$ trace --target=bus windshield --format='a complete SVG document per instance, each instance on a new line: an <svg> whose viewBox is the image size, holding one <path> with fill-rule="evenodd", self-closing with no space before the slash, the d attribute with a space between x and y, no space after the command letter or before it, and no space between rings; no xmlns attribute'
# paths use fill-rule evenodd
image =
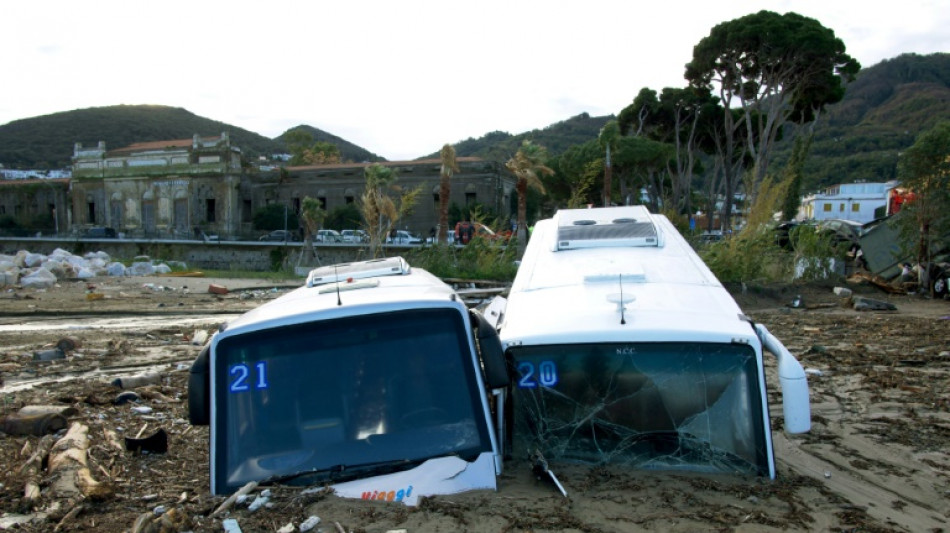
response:
<svg viewBox="0 0 950 533"><path fill-rule="evenodd" d="M215 348L212 363L216 383L214 416L216 426L212 449L213 471L217 488L232 491L249 481L257 481L309 471L339 470L390 461L412 463L432 457L455 455L467 460L492 449L483 401L475 373L474 358L460 311L436 308L365 315L273 328L222 338Z"/></svg>
<svg viewBox="0 0 950 533"><path fill-rule="evenodd" d="M671 343L607 343L510 347L508 352L518 373L514 394L515 429L512 436L515 453L539 451L549 461L625 465L637 468L768 475L767 430L761 407L762 401L755 351L745 344Z"/></svg>

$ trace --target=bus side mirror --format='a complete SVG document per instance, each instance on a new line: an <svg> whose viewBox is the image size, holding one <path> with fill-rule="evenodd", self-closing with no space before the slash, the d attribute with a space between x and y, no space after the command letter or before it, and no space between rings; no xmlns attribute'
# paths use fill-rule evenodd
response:
<svg viewBox="0 0 950 533"><path fill-rule="evenodd" d="M755 327L764 348L775 355L778 360L778 371L782 396L783 410L785 421L785 430L790 434L804 433L810 430L810 414L809 393L806 374L800 363L782 344L779 340L766 329L764 325L756 324Z"/></svg>
<svg viewBox="0 0 950 533"><path fill-rule="evenodd" d="M210 345L206 345L200 352L190 369L188 388L188 402L189 422L193 425L210 425L210 389L209 356Z"/></svg>
<svg viewBox="0 0 950 533"><path fill-rule="evenodd" d="M476 336L481 353L481 357L488 389L495 389L507 387L510 383L510 379L506 366L503 348L497 331L482 314L475 312L470 312L476 324Z"/></svg>

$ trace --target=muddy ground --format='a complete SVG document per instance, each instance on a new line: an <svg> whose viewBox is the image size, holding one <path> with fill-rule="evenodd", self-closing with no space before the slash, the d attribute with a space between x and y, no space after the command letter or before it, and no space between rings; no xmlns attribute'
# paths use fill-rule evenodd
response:
<svg viewBox="0 0 950 533"><path fill-rule="evenodd" d="M614 532L621 531L950 531L950 303L913 296L888 295L871 286L849 285L857 293L894 303L897 311L857 311L841 305L831 286L735 287L734 295L749 316L767 325L808 368L813 410L813 430L804 436L785 435L774 367L769 369L771 409L779 473L776 480L560 466L556 471L570 497L535 479L528 465L517 458L507 464L497 492L477 492L425 499L414 509L401 504L344 500L326 492L304 493L298 488L272 488L270 504L252 513L245 504L213 516L223 498L209 496L207 428L187 424L187 369L200 348L191 339L289 289L263 281L152 277L63 282L50 290L6 289L0 296L0 369L3 416L29 405L69 406L68 423L88 427L88 469L97 486L94 496L80 497L61 490L62 472L49 473L46 460L29 462L42 443L39 436L0 436L0 527L18 531L144 531L163 515L167 531L222 531L224 519L235 519L243 531L276 531L291 523L295 532L309 516L319 516L318 531L470 531L477 532L530 531ZM118 405L113 402L122 390L111 384L116 378L149 371L160 372L162 382L134 389L141 401ZM169 435L166 454L133 453L124 449L125 437L148 437L160 429ZM60 360L34 362L34 354L50 349L67 336L80 345ZM30 502L23 491L31 479L39 488L39 496ZM229 294L209 294L210 284L227 286ZM787 305L800 294L804 305L793 309Z"/></svg>

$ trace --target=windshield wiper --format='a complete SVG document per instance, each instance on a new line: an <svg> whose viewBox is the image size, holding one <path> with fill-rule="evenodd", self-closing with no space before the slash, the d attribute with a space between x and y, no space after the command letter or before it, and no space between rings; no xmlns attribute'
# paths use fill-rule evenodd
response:
<svg viewBox="0 0 950 533"><path fill-rule="evenodd" d="M308 485L320 482L342 482L364 477L369 477L407 470L416 466L429 459L429 458L415 460L401 459L351 465L341 464L323 468L301 471L288 474L280 474L269 477L259 483L260 485L275 484Z"/></svg>

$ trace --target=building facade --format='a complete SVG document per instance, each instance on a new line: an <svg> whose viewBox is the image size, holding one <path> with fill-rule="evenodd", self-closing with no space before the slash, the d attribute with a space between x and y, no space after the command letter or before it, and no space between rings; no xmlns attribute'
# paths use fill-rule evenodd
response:
<svg viewBox="0 0 950 533"><path fill-rule="evenodd" d="M896 181L880 183L861 183L841 184L831 187L820 193L804 197L802 203L798 219L803 220L820 220L839 219L848 220L864 224L885 215L890 191L898 185Z"/></svg>
<svg viewBox="0 0 950 533"><path fill-rule="evenodd" d="M94 226L109 226L130 237L161 238L183 238L195 235L196 229L229 235L236 234L239 227L234 208L238 203L238 192L243 173L240 149L232 145L226 132L219 137L200 137L196 134L192 139L146 142L107 152L104 141L93 148L86 148L77 143L74 149L71 200L73 230L80 230Z"/></svg>
<svg viewBox="0 0 950 533"><path fill-rule="evenodd" d="M304 197L317 198L327 212L348 204L358 204L365 185L365 172L370 162L266 169L252 167L243 160L241 150L232 144L226 132L219 136L138 143L109 151L103 141L92 147L75 144L71 179L0 180L0 213L16 214L17 221L29 226L34 217L44 215L54 220L47 225L61 234L78 234L94 226L112 227L125 237L161 239L192 238L202 233L218 235L221 239L255 239L262 232L254 228L253 216L256 209L275 203L299 214ZM457 158L459 170L452 176L450 200L465 215L476 206L504 218L516 211L515 177L500 163L469 157ZM423 160L379 163L395 170L397 184L404 189L421 187L422 191L411 213L397 223L398 228L425 235L438 223L441 160Z"/></svg>

